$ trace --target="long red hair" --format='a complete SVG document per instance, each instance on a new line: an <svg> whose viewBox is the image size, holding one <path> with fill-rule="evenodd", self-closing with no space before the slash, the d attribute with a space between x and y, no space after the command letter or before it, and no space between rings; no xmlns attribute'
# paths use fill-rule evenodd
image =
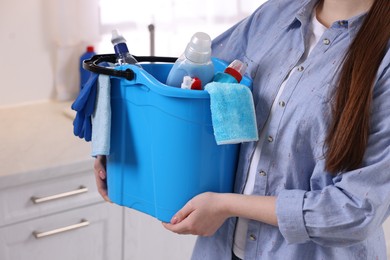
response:
<svg viewBox="0 0 390 260"><path fill-rule="evenodd" d="M360 29L345 56L341 69L335 95L335 101L332 113L332 119L325 144L327 148L325 156L326 164L326 170L333 174L337 174L341 172L356 169L361 165L368 141L370 129L370 117L373 94L373 87L378 68L386 52L387 46L390 36L390 4L389 0L375 0L367 15Z"/></svg>

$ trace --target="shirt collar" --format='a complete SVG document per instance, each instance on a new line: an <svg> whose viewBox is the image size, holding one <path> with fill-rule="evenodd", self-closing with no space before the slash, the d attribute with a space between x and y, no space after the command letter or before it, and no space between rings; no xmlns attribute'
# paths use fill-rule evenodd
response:
<svg viewBox="0 0 390 260"><path fill-rule="evenodd" d="M281 23L282 28L284 28L289 29L293 27L298 23L300 23L300 25L305 25L309 23L311 17L312 11L318 0L302 0L303 4L301 8L297 11L295 15L290 18L286 19L285 21Z"/></svg>
<svg viewBox="0 0 390 260"><path fill-rule="evenodd" d="M351 19L346 20L341 20L334 22L331 26L331 28L336 28L334 29L343 28L347 28L349 33L350 38L351 42L355 37L359 30L367 14L367 12L365 12L350 18Z"/></svg>
<svg viewBox="0 0 390 260"><path fill-rule="evenodd" d="M319 0L302 0L303 2L302 6L296 13L293 17L281 22L281 27L285 29L290 29L295 26L302 26L306 27L306 26L310 21L311 16L314 8ZM340 29L341 28L347 28L352 42L355 37L367 13L366 12L356 16L349 18L351 19L337 21L332 24L330 28Z"/></svg>

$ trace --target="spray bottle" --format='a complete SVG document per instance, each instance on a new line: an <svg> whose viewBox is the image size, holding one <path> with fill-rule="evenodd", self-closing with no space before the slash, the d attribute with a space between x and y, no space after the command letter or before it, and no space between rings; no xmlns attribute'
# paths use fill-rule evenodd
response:
<svg viewBox="0 0 390 260"><path fill-rule="evenodd" d="M220 72L215 75L213 81L217 82L230 83L240 83L247 67L247 64L239 60L235 60L223 71L225 72Z"/></svg>
<svg viewBox="0 0 390 260"><path fill-rule="evenodd" d="M119 34L118 30L113 30L112 32L112 36L111 41L114 47L115 53L117 58L117 62L119 65L126 64L138 64L138 62L130 53L127 47L126 41L124 37L120 34Z"/></svg>
<svg viewBox="0 0 390 260"><path fill-rule="evenodd" d="M91 74L91 72L84 69L82 65L84 60L87 60L92 58L96 54L94 50L94 46L90 45L86 47L86 51L80 56L79 63L80 82L80 90L82 89L84 85L88 80Z"/></svg>

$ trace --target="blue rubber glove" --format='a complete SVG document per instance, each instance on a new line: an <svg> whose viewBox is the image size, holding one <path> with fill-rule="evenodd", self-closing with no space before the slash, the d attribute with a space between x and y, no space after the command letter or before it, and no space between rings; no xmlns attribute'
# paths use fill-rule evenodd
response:
<svg viewBox="0 0 390 260"><path fill-rule="evenodd" d="M95 106L97 86L98 74L92 73L90 77L81 90L78 96L72 105L71 108L77 112L73 123L74 129L74 135L83 138L87 141L91 141L92 133L91 115L93 114Z"/></svg>
<svg viewBox="0 0 390 260"><path fill-rule="evenodd" d="M92 135L92 122L91 117L94 112L95 108L96 98L97 92L98 74L92 73L88 80L80 91L78 96L72 105L71 108L77 112L73 123L74 129L74 135L86 140L87 142L91 141ZM111 65L106 62L102 62L98 65L104 67L108 67Z"/></svg>

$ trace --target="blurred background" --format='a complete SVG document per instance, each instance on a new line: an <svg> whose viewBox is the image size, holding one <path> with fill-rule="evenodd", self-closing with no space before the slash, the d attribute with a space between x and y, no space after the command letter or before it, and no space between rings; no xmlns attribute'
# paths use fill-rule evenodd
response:
<svg viewBox="0 0 390 260"><path fill-rule="evenodd" d="M155 55L164 56L180 56L192 34L198 31L206 32L213 38L240 20L247 16L266 0L214 0L210 1L184 0L144 0L140 1L120 0L0 0L0 50L2 62L0 64L0 107L17 105L50 99L63 100L71 100L78 94L79 74L78 69L80 56L85 50L88 45L92 45L97 53L113 53L113 49L110 41L112 29L118 29L126 39L130 52L135 55L150 55L153 49ZM151 27L154 27L154 48L150 43Z"/></svg>

